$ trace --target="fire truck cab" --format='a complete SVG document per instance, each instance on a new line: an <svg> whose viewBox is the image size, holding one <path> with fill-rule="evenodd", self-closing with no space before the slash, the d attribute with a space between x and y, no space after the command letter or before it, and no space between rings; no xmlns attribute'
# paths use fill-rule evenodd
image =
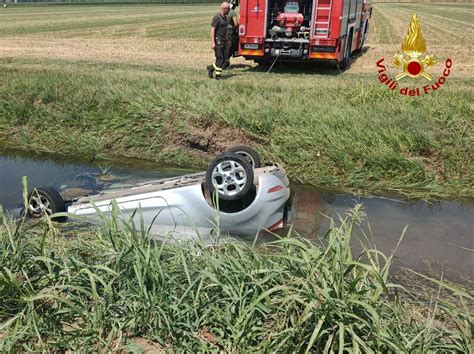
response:
<svg viewBox="0 0 474 354"><path fill-rule="evenodd" d="M269 64L275 60L290 61L334 61L342 68L347 67L352 53L361 51L368 34L369 19L372 12L371 0L240 0L239 40L239 54L262 64Z"/></svg>

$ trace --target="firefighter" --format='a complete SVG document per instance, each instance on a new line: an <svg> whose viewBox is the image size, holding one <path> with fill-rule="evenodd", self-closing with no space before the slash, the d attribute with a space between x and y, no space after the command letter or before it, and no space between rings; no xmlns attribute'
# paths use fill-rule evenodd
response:
<svg viewBox="0 0 474 354"><path fill-rule="evenodd" d="M237 50L238 46L238 28L239 22L236 10L235 9L238 4L238 0L230 0L230 11L227 17L227 23L228 21L227 30L226 55L226 60L224 63L224 70L230 66L230 59Z"/></svg>
<svg viewBox="0 0 474 354"><path fill-rule="evenodd" d="M215 73L215 79L220 79L222 75L223 66L226 59L227 22L227 16L230 11L230 4L227 2L223 2L220 7L220 12L213 17L211 24L211 30L210 34L211 38L211 47L215 53L215 64L207 66L208 76L212 79Z"/></svg>

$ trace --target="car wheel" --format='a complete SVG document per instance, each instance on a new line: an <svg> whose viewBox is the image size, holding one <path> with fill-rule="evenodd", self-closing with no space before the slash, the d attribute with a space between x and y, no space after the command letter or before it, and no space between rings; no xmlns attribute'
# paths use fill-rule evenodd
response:
<svg viewBox="0 0 474 354"><path fill-rule="evenodd" d="M206 183L211 194L217 194L218 198L224 200L236 200L244 196L249 190L253 184L254 174L253 169L248 161L243 157L239 155L231 153L226 153L219 156L210 163L206 172Z"/></svg>
<svg viewBox="0 0 474 354"><path fill-rule="evenodd" d="M46 215L50 216L56 213L63 212L65 211L65 204L61 196L54 188L48 187L41 187L35 189L28 197L28 207L27 211L29 216L33 218L40 218ZM66 219L63 217L55 219L58 221L63 221Z"/></svg>
<svg viewBox="0 0 474 354"><path fill-rule="evenodd" d="M227 152L237 154L243 157L251 164L252 168L259 168L261 165L260 159L258 154L256 150L250 147L246 146L237 146L232 148Z"/></svg>

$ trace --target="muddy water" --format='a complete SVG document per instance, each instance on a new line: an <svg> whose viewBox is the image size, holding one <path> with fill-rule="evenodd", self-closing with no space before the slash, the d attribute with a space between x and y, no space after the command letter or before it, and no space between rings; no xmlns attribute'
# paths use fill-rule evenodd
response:
<svg viewBox="0 0 474 354"><path fill-rule="evenodd" d="M444 201L429 204L421 201L405 201L381 197L357 197L346 194L324 192L311 187L291 185L294 193L293 214L293 225L297 232L316 241L329 230L330 224L328 217L336 218L346 215L348 209L362 203L366 222L362 223L356 232L359 237L366 235L379 250L389 253L395 248L404 228L407 226L406 234L396 254L397 265L423 271L434 268L470 280L474 280L474 202ZM137 160L116 162L109 161L89 162L40 155L34 156L16 151L0 151L0 205L8 209L18 207L22 197L21 176L28 176L29 186L51 186L56 188L75 187L77 183L77 176L83 174L102 175L103 187L111 179L127 182L141 180L169 177L186 173L191 171L173 167L167 168ZM353 248L358 248L356 241Z"/></svg>
<svg viewBox="0 0 474 354"><path fill-rule="evenodd" d="M146 161L132 160L126 160L121 162L104 160L100 161L83 161L76 159L41 154L32 156L31 154L20 151L0 149L0 205L8 209L17 207L22 200L22 176L28 176L28 184L31 188L41 186L49 186L59 189L78 187L77 176L87 174L98 176L105 182L115 182L146 179L155 179L175 176L191 172L189 170L173 167L159 167Z"/></svg>
<svg viewBox="0 0 474 354"><path fill-rule="evenodd" d="M319 236L323 235L330 229L330 222L328 216L336 219L347 216L348 210L358 204L363 204L364 220L355 230L356 237L375 246L388 255L395 249L405 227L407 227L404 237L395 255L396 266L425 271L429 270L431 274L438 274L442 271L449 276L457 275L474 281L474 201L443 201L431 203L420 201L406 201L383 197L359 197L343 194L318 191L311 187L297 186L292 188L295 193L293 219L294 227L298 233L317 240ZM354 248L358 249L358 241L354 240Z"/></svg>

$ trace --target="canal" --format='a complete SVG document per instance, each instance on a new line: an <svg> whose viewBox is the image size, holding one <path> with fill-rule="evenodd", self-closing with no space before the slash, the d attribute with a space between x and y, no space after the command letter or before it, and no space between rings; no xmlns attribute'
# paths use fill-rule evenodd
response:
<svg viewBox="0 0 474 354"><path fill-rule="evenodd" d="M382 196L355 196L350 194L324 191L314 187L292 184L293 198L293 229L297 233L316 242L322 238L330 228L330 218L337 220L347 214L348 210L358 204L362 204L365 219L354 233L361 238L370 241L371 245L387 254L395 248L405 227L407 231L395 257L396 265L422 271L435 268L472 282L474 275L474 201L439 201L430 203L418 200L410 201ZM77 186L78 176L95 175L106 184L111 180L127 184L180 175L193 171L171 166L159 166L153 163L138 160L104 161L82 161L47 155L33 155L19 151L0 150L0 204L5 209L13 209L21 206L22 194L22 176L27 176L30 188L37 186L50 186L62 190ZM262 241L272 238L264 235ZM358 249L357 241L353 248Z"/></svg>

